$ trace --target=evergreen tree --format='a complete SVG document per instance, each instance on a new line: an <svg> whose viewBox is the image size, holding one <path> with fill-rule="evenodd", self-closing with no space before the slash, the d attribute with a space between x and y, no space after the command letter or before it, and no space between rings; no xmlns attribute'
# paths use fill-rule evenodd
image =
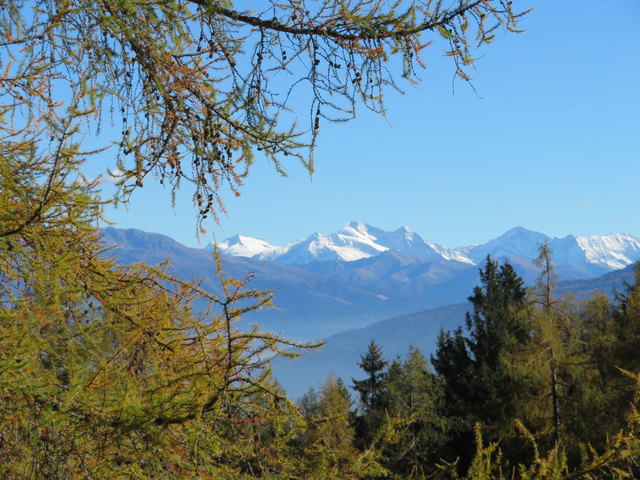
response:
<svg viewBox="0 0 640 480"><path fill-rule="evenodd" d="M507 261L499 267L489 256L481 273L482 286L474 288L474 294L469 299L473 306L473 314L467 314L467 327L470 333L470 338L468 344L474 367L475 379L474 393L479 403L473 407L480 415L480 420L487 423L487 433L490 439L496 438L503 428L510 428L508 421L516 416L517 410L515 399L523 385L516 381L509 373L504 363L504 357L508 352L520 349L530 341L529 305L524 283Z"/></svg>
<svg viewBox="0 0 640 480"><path fill-rule="evenodd" d="M431 358L431 362L442 383L446 406L446 412L450 419L452 430L458 431L473 423L475 416L468 407L475 395L470 386L474 382L475 372L474 363L468 348L468 338L464 336L464 330L460 327L453 332L441 330L439 335L435 354Z"/></svg>
<svg viewBox="0 0 640 480"><path fill-rule="evenodd" d="M383 464L399 478L415 479L426 478L434 472L439 458L435 453L440 451L445 439L445 428L444 419L441 414L443 397L438 379L429 370L427 361L418 348L410 345L407 357L404 361L396 360L391 364L385 380L390 398L389 413L395 420L397 432L393 440L386 444L383 453Z"/></svg>
<svg viewBox="0 0 640 480"><path fill-rule="evenodd" d="M355 419L356 437L356 446L361 449L368 448L376 440L382 432L382 428L385 422L390 399L384 380L386 373L387 362L383 358L381 349L372 339L366 353L362 356L358 366L365 372L366 376L363 380L353 380L353 387L359 396L359 402Z"/></svg>
<svg viewBox="0 0 640 480"><path fill-rule="evenodd" d="M372 339L369 344L367 352L362 356L358 365L367 375L365 379L361 380L353 380L354 389L359 395L360 402L359 407L360 411L366 411L374 409L384 408L387 406L388 400L384 387L385 369L388 363L384 360L380 346L376 344Z"/></svg>
<svg viewBox="0 0 640 480"><path fill-rule="evenodd" d="M508 262L500 266L488 256L485 264L480 271L481 285L474 288L473 296L468 297L474 310L466 316L467 337L460 328L453 333L442 332L432 362L437 373L443 384L447 417L451 423L450 440L442 453L444 458L451 460L461 457L460 466L463 470L469 465L474 442L474 425L478 422L483 422L485 435L492 441L515 436L514 421L518 416L520 405L516 399L527 386L512 374L505 360L511 352L521 349L530 341L529 311L530 307L523 282ZM508 440L503 440L503 447L508 448Z"/></svg>

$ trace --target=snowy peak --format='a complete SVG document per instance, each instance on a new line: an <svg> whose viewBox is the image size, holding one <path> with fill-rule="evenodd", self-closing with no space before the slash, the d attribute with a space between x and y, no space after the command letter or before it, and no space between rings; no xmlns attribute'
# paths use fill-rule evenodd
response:
<svg viewBox="0 0 640 480"><path fill-rule="evenodd" d="M355 236L370 237L369 230L370 228L374 228L364 223L352 221L343 226L341 230L338 233L351 236Z"/></svg>
<svg viewBox="0 0 640 480"><path fill-rule="evenodd" d="M364 254L363 258L379 254L389 249L387 246L381 245L376 234L379 230L363 223L355 222L350 222L343 227L338 233L329 235L329 238L338 246L342 246L356 249L360 251Z"/></svg>
<svg viewBox="0 0 640 480"><path fill-rule="evenodd" d="M544 241L550 239L546 235L520 227L516 227L509 230L497 238L483 244L471 247L463 247L458 250L465 255L477 265L484 260L488 254L495 258L516 256L528 259L537 259L539 247Z"/></svg>
<svg viewBox="0 0 640 480"><path fill-rule="evenodd" d="M585 253L587 260L591 263L615 269L620 269L636 261L640 258L640 240L628 234L618 234L615 233L601 236L576 237L576 242Z"/></svg>
<svg viewBox="0 0 640 480"><path fill-rule="evenodd" d="M240 235L236 235L216 244L220 253L228 255L260 259L264 260L277 257L281 247L273 246L264 240L256 238Z"/></svg>
<svg viewBox="0 0 640 480"><path fill-rule="evenodd" d="M338 243L343 243L360 250L365 254L362 258L379 254L389 250L394 250L422 258L431 259L442 259L458 261L466 263L472 263L469 259L455 251L443 245L427 241L407 226L403 226L394 231L389 232L360 222L349 222L334 237Z"/></svg>
<svg viewBox="0 0 640 480"><path fill-rule="evenodd" d="M479 264L489 255L495 258L508 257L531 261L538 257L540 245L547 241L553 252L554 261L559 265L577 266L578 270L603 272L622 268L640 259L640 240L628 234L615 234L580 237L569 235L563 238L551 238L542 233L519 227L513 228L496 238L482 244L452 249L444 245L428 241L405 225L393 231L387 231L359 222L352 221L344 225L338 232L326 235L315 233L297 241L281 246L275 246L261 239L240 235L235 236L217 244L223 254L275 261L281 263L300 265L318 261L342 261L349 262L377 256L391 250L428 260L447 260L475 265Z"/></svg>
<svg viewBox="0 0 640 480"><path fill-rule="evenodd" d="M332 234L328 236L317 233L315 233L306 238L283 247L284 251L278 261L289 264L304 264L313 261L327 261L332 260L349 261L353 261L372 256L364 249L360 249L355 246L358 242L351 238L341 238L339 234ZM381 252L374 250L376 255Z"/></svg>

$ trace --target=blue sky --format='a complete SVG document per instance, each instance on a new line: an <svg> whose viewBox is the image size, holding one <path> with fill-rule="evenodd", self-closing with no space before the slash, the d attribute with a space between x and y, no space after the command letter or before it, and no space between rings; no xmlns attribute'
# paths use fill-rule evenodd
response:
<svg viewBox="0 0 640 480"><path fill-rule="evenodd" d="M356 119L346 124L323 124L316 156L316 171L312 179L300 165L289 165L289 178L281 178L268 163L259 157L238 198L225 194L228 216L221 216L220 225L209 223L203 242L240 233L265 239L279 245L316 232L336 232L344 223L355 219L390 231L406 224L427 239L453 246L484 242L518 225L554 236L603 234L624 231L640 237L640 3L636 0L599 1L579 0L529 2L518 0L513 4L521 8L536 7L520 24L527 31L519 35L499 33L494 43L480 52L473 81L477 94L460 80L452 93L453 65L433 46L422 54L427 64L418 87L405 86L406 95L388 92L386 120L361 108ZM165 234L192 247L199 245L195 235L195 212L188 195L180 195L174 211L168 193L149 183L133 196L130 208L107 209L105 216L122 228L132 227Z"/></svg>

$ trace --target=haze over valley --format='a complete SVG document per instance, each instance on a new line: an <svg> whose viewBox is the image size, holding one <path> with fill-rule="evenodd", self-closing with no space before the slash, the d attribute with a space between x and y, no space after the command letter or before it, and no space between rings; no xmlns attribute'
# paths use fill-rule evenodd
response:
<svg viewBox="0 0 640 480"><path fill-rule="evenodd" d="M357 371L357 360L369 341L375 339L390 357L403 354L411 343L427 354L432 351L440 328L453 329L463 324L467 298L479 281L479 268L488 254L502 262L509 261L528 284L533 285L540 273L534 262L540 246L546 240L551 247L559 280L558 293L586 298L596 289L611 296L631 279L633 263L640 259L640 240L632 235L617 233L602 236L550 238L541 233L517 227L480 245L453 248L430 242L408 227L389 232L358 222L350 222L336 233L325 235L316 233L283 246L274 246L263 240L237 235L218 243L225 275L242 279L252 274L251 287L275 291L274 308L247 314L241 321L241 329L256 323L262 328L301 341L325 339L327 343L323 348L294 361L279 358L274 365L275 374L292 395L299 395L333 371L347 379ZM110 252L122 263L129 264L144 261L154 265L170 258L170 271L183 279L201 278L205 288L216 291L218 287L211 246L199 249L187 247L166 236L133 229L106 228L103 232L103 242L117 247Z"/></svg>

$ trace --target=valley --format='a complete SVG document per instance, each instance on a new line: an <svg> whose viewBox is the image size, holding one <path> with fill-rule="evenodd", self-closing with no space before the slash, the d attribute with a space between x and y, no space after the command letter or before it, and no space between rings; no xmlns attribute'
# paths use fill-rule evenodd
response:
<svg viewBox="0 0 640 480"><path fill-rule="evenodd" d="M285 247L274 247L263 241L238 235L219 244L224 274L236 278L252 277L251 286L258 289L275 291L274 308L251 313L242 318L238 326L245 329L256 323L263 329L300 341L324 339L327 343L319 351L307 352L297 360L277 359L274 363L275 375L292 397L296 398L334 372L348 381L358 372L357 361L371 339L379 343L388 359L404 355L409 344L419 347L427 357L432 352L440 329L452 330L463 323L468 306L465 301L480 280L478 272L483 257L490 255L501 261L508 260L527 283L533 286L539 274L534 262L539 245L546 240L552 245L559 281L556 293L586 298L596 289L612 297L632 278L633 263L640 258L640 240L625 234L555 239L519 227L481 245L453 249L426 241L406 227L388 233L358 222L350 222L339 233L326 236L315 234ZM201 278L203 287L215 292L219 287L211 248L189 248L166 236L130 229L108 228L102 231L104 244L115 247L109 252L123 265L142 261L155 265L169 259L169 271L182 279Z"/></svg>

